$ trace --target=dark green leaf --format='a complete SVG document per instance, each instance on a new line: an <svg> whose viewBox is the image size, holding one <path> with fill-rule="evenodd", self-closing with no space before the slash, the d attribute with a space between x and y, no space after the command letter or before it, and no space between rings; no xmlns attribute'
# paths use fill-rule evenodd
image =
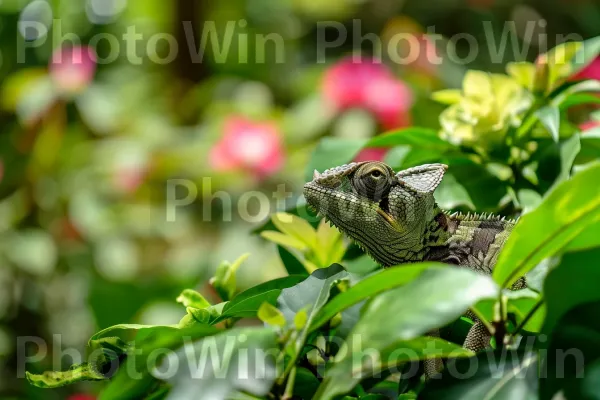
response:
<svg viewBox="0 0 600 400"><path fill-rule="evenodd" d="M562 397L568 399L588 399L597 398L600 394L599 387L586 387L599 377L590 376L588 367L600 360L600 300L589 303L581 304L571 310L560 319L550 337L548 348L545 352L547 356L542 366L543 378L540 382L540 399L553 399L558 392L562 392Z"/></svg>
<svg viewBox="0 0 600 400"><path fill-rule="evenodd" d="M285 247L277 245L277 248L282 262L285 268L289 275L293 275L308 276L306 269L302 263L289 251Z"/></svg>
<svg viewBox="0 0 600 400"><path fill-rule="evenodd" d="M544 293L547 305L547 312L542 331L547 334L551 333L559 320L571 309L581 304L600 300L600 292L597 287L600 280L600 269L597 262L600 258L600 247L589 250L573 253L568 253L564 255L559 266L551 270L545 281L544 288Z"/></svg>
<svg viewBox="0 0 600 400"><path fill-rule="evenodd" d="M538 358L536 353L521 351L511 351L497 352L490 350L479 354L474 358L470 358L450 360L440 379L432 379L427 382L424 389L419 395L419 399L452 400L511 400L515 399L526 400L537 400L537 380Z"/></svg>
<svg viewBox="0 0 600 400"><path fill-rule="evenodd" d="M399 267L382 270L362 280L346 291L338 295L326 304L315 317L310 329L312 331L317 329L338 313L356 304L373 296L406 284L418 277L424 271L429 268L446 268L440 264L430 263L417 263L419 264L405 265Z"/></svg>
<svg viewBox="0 0 600 400"><path fill-rule="evenodd" d="M330 399L337 395L348 392L362 379L384 369L392 367L404 362L430 358L467 356L474 353L438 338L418 337L432 329L443 326L459 317L469 307L480 300L497 296L498 288L490 278L467 269L432 267L422 273L409 284L386 292L372 299L363 311L363 315L350 334L335 361L327 371L315 399ZM378 352L378 358L365 357L361 352L365 345L372 351Z"/></svg>
<svg viewBox="0 0 600 400"><path fill-rule="evenodd" d="M194 325L171 331L140 331L134 344L135 350L126 359L124 363L99 396L99 400L125 400L143 398L158 385L159 381L150 374L150 369L157 365L160 360L156 355L165 355L165 350L178 348L187 340L192 340L217 333L219 330L209 326L194 324Z"/></svg>
<svg viewBox="0 0 600 400"><path fill-rule="evenodd" d="M276 368L273 355L269 356L266 352L277 348L275 332L270 328L244 328L228 330L217 335L202 339L192 343L187 343L175 353L168 355L154 372L154 376L160 376L160 371L166 371L174 365L178 366L176 373L166 379L173 386L168 398L174 399L185 398L196 398L200 393L203 398L227 398L231 394L239 390L257 396L265 396L270 390L276 377Z"/></svg>

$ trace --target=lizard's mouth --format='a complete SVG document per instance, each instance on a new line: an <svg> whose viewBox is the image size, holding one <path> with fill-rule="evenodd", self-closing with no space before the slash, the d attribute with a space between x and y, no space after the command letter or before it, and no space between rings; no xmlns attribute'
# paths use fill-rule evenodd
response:
<svg viewBox="0 0 600 400"><path fill-rule="evenodd" d="M385 211L379 207L376 210L378 214L382 216L390 225L395 226L396 224L394 220L391 215L390 215Z"/></svg>

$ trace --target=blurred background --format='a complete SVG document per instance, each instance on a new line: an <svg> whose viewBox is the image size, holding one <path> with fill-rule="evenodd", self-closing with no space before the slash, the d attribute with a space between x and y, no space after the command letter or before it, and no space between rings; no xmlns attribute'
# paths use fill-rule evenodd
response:
<svg viewBox="0 0 600 400"><path fill-rule="evenodd" d="M600 2L589 0L420 0L237 0L219 1L197 0L0 0L0 398L92 399L97 386L85 384L52 391L35 390L23 379L16 379L17 336L39 336L49 343L48 352L60 347L83 350L89 337L98 330L117 323L165 324L178 322L184 311L173 300L183 288L202 288L222 260L232 261L248 251L251 255L238 272L240 289L285 274L274 245L250 233L274 212L298 204L311 153L322 137L333 136L348 144L388 130L414 125L436 128L442 107L429 99L434 90L459 86L467 68L503 72L506 62L532 60L565 39L580 40L600 35ZM382 159L384 150L372 149L356 155L356 159ZM66 356L62 363L67 368L72 361ZM60 343L50 340L59 333Z"/></svg>

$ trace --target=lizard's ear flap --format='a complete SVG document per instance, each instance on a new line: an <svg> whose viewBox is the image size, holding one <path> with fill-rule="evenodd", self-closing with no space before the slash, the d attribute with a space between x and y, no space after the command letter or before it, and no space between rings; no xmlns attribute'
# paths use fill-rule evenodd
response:
<svg viewBox="0 0 600 400"><path fill-rule="evenodd" d="M427 193L425 194L433 193L436 188L440 183L448 167L443 164L426 164L401 171L396 174L396 178L399 184L407 187L419 193Z"/></svg>

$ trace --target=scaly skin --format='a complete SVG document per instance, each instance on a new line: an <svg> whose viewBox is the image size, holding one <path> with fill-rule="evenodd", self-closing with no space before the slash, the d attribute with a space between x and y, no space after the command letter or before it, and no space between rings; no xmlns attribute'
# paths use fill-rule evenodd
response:
<svg viewBox="0 0 600 400"><path fill-rule="evenodd" d="M437 261L469 268L482 273L490 274L497 260L498 254L514 226L515 221L489 215L471 215L449 214L438 207L432 194L440 183L447 168L444 164L427 164L395 173L389 166L381 162L359 162L333 168L321 173L315 171L314 180L305 184L304 193L308 203L343 232L352 238L376 261L385 267L411 262L424 261ZM489 346L489 334L481 322L476 321L465 341L464 347L477 351ZM523 277L512 288L517 289L527 286Z"/></svg>

